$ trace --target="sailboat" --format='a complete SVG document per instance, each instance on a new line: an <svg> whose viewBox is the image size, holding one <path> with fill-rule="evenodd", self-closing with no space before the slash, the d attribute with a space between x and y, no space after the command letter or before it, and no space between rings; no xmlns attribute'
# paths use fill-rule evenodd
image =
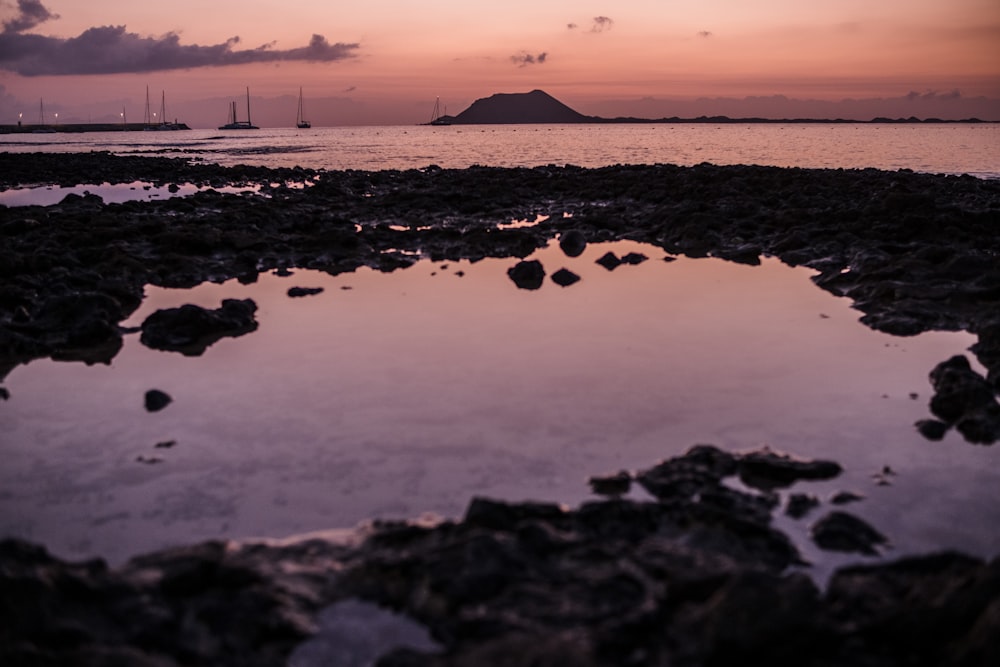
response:
<svg viewBox="0 0 1000 667"><path fill-rule="evenodd" d="M297 128L304 129L311 128L311 122L304 118L304 111L302 89L300 86L300 91L298 103L298 108L296 126Z"/></svg>
<svg viewBox="0 0 1000 667"><path fill-rule="evenodd" d="M144 123L144 131L154 131L177 130L181 129L182 125L176 122L171 123L166 120L165 105L165 91L161 91L161 104L159 114L159 121L157 122L155 113L151 114L149 95L149 90L147 85L146 94L146 105Z"/></svg>
<svg viewBox="0 0 1000 667"><path fill-rule="evenodd" d="M43 99L40 98L39 124L32 132L37 134L46 133L55 133L54 129L48 126L45 122Z"/></svg>
<svg viewBox="0 0 1000 667"><path fill-rule="evenodd" d="M246 121L241 121L237 120L236 102L232 101L229 113L229 121L225 125L219 126L219 130L254 129L260 129L256 126L252 125L250 118L250 101L249 90L247 87L247 115L248 117Z"/></svg>
<svg viewBox="0 0 1000 667"><path fill-rule="evenodd" d="M442 115L440 109L440 100L439 96L436 100L429 125L442 126L451 125L451 124L446 115Z"/></svg>

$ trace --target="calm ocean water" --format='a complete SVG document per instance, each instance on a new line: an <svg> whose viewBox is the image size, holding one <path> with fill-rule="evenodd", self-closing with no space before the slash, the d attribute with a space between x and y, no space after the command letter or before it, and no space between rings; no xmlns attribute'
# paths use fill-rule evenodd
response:
<svg viewBox="0 0 1000 667"><path fill-rule="evenodd" d="M10 152L69 152L105 150L123 154L188 156L226 165L242 163L269 166L375 170L419 168L434 164L447 168L463 168L475 164L506 167L563 164L593 167L621 164L752 164L787 167L909 169L920 172L972 175L987 178L1000 178L1000 124L967 125L773 124L657 124L653 125L566 125L341 127L224 132L210 131L0 135L0 150Z"/></svg>

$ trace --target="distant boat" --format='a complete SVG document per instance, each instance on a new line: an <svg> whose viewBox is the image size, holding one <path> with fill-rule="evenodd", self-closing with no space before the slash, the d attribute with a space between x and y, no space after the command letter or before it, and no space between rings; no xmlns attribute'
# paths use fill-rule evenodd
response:
<svg viewBox="0 0 1000 667"><path fill-rule="evenodd" d="M165 105L165 91L161 91L161 104L159 114L159 120L157 123L155 113L151 115L150 109L149 90L147 85L146 94L146 106L144 122L144 131L173 131L182 129L182 124L175 122L171 123L166 120Z"/></svg>
<svg viewBox="0 0 1000 667"><path fill-rule="evenodd" d="M439 96L436 100L429 125L442 126L451 125L451 121L447 119L446 115L442 116L440 109L440 99Z"/></svg>
<svg viewBox="0 0 1000 667"><path fill-rule="evenodd" d="M56 130L46 125L44 115L44 110L43 99L40 98L40 108L39 123L37 127L31 131L36 134L46 133L55 133Z"/></svg>
<svg viewBox="0 0 1000 667"><path fill-rule="evenodd" d="M302 90L300 86L300 91L298 103L298 107L296 127L302 129L306 129L311 128L311 122L304 119L304 110Z"/></svg>
<svg viewBox="0 0 1000 667"><path fill-rule="evenodd" d="M232 101L229 112L229 121L225 125L219 126L219 130L255 129L260 129L256 126L252 125L250 118L250 101L249 90L247 87L247 115L248 117L246 121L241 121L237 120L236 101Z"/></svg>

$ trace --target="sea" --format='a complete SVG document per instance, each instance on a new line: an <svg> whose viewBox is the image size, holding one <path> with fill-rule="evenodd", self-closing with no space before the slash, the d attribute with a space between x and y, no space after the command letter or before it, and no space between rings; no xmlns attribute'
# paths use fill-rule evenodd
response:
<svg viewBox="0 0 1000 667"><path fill-rule="evenodd" d="M27 134L0 135L0 152L73 152L102 150L119 154L187 157L225 165L241 164L335 170L397 170L428 167L463 168L473 165L528 167L553 164L598 167L620 164L665 164L692 165L706 162L721 165L748 164L789 167L899 170L948 174L968 174L983 178L1000 178L1000 123L969 124L678 124L415 126L292 128L226 131L200 129L191 131Z"/></svg>
<svg viewBox="0 0 1000 667"><path fill-rule="evenodd" d="M976 337L964 331L938 331L902 338L865 328L849 300L832 296L810 281L816 272L765 257L759 266L667 255L661 248L627 241L592 243L580 257L567 257L554 242L533 254L550 273L565 267L582 278L566 288L547 280L541 290L519 290L507 276L512 257L438 263L420 256L412 267L387 273L368 269L335 275L295 268L290 275L264 274L252 285L233 280L180 290L147 285L143 304L121 326L136 327L154 311L190 303L216 309L225 298L252 298L257 304L258 331L218 341L198 358L148 349L131 333L119 354L107 365L39 359L13 369L0 383L10 396L0 404L0 534L38 541L63 558L102 557L114 563L151 550L208 539L269 539L361 525L374 519L458 518L474 496L578 504L590 499L588 476L642 469L703 442L740 452L765 447L805 458L833 458L845 467L841 477L780 490L783 503L792 492L814 495L821 505L802 520L777 511L775 522L792 537L820 580L836 566L950 548L989 558L1000 553L1000 447L972 446L952 431L940 442L928 442L912 425L929 416L929 370L952 355L966 354ZM668 163L895 170L1000 178L1000 125L747 124L370 127L29 135L0 135L0 152L108 152L182 157L223 164L370 170L440 167ZM891 543L878 557L822 552L810 541L809 525L834 507L829 499L842 490L862 498L844 508L886 533ZM58 202L59 188L40 187L3 192L7 206ZM595 262L606 252L642 254L648 260L609 271ZM142 398L149 389L165 390L174 400L158 413L146 412ZM311 297L289 298L292 286L323 289ZM148 190L133 186L122 197L148 197Z"/></svg>

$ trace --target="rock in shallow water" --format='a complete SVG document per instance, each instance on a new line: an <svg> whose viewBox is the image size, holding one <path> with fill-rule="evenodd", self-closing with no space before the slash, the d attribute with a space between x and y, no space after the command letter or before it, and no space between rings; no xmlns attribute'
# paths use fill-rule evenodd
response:
<svg viewBox="0 0 1000 667"><path fill-rule="evenodd" d="M842 511L834 511L819 520L812 528L812 536L817 545L828 550L860 553L873 556L878 554L878 548L888 543L888 539L862 519Z"/></svg>
<svg viewBox="0 0 1000 667"><path fill-rule="evenodd" d="M142 323L141 342L148 347L155 349L180 352L187 356L199 356L212 344L225 337L237 337L256 330L258 325L254 317L257 307L251 299L225 299L219 309L209 310L190 304L175 308L160 310L153 313Z"/></svg>
<svg viewBox="0 0 1000 667"><path fill-rule="evenodd" d="M520 262L508 270L508 275L518 288L529 290L537 290L541 287L546 274L543 265L537 260L526 260Z"/></svg>
<svg viewBox="0 0 1000 667"><path fill-rule="evenodd" d="M161 410L172 402L172 397L167 393L157 389L151 389L146 392L144 398L144 405L146 410L150 412L156 412Z"/></svg>

